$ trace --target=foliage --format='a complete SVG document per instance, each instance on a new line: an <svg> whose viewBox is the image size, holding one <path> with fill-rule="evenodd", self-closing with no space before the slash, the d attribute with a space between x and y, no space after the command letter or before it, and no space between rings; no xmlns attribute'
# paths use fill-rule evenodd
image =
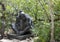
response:
<svg viewBox="0 0 60 42"><path fill-rule="evenodd" d="M49 18L50 20L49 8L48 4L48 0L0 0L0 2L4 3L6 9L5 12L3 11L5 14L6 19L5 20L6 24L6 28L10 28L10 24L13 22L15 22L16 18L17 13L18 15L19 10L23 10L24 12L28 14L33 18L34 26L33 32L40 38L36 41L38 42L38 40L41 42L48 42L50 39L50 29L51 25L50 22ZM59 15L60 17L60 1L58 0L53 0L53 1L54 15L55 19L60 18ZM59 30L60 27L60 23L59 25L60 22L58 21L53 22L55 23L55 40L60 40L60 28ZM1 13L2 10L1 9L0 7L0 19L3 13ZM0 29L1 27L1 19L0 21Z"/></svg>

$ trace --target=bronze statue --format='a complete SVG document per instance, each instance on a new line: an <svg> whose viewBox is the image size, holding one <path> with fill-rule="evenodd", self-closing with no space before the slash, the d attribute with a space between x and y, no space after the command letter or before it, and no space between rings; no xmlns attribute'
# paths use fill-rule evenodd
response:
<svg viewBox="0 0 60 42"><path fill-rule="evenodd" d="M14 23L16 24L12 23L12 28L16 33L20 35L31 34L31 30L30 30L32 27L32 21L30 16L24 13L22 12L24 11L20 11L18 16L16 18L16 23Z"/></svg>

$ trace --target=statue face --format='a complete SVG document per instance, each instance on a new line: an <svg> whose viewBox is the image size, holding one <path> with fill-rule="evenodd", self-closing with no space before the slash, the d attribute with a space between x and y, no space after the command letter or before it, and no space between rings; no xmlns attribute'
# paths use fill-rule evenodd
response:
<svg viewBox="0 0 60 42"><path fill-rule="evenodd" d="M22 14L18 17L20 17L20 19L25 20L26 18L24 14Z"/></svg>

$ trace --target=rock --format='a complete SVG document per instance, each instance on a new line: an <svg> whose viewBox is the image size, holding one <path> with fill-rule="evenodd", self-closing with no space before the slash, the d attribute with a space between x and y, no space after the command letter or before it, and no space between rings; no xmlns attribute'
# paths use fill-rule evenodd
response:
<svg viewBox="0 0 60 42"><path fill-rule="evenodd" d="M4 39L0 40L0 42L35 42L34 41L33 39L29 39L27 38L26 40L22 40L22 41L21 40L13 39L14 40Z"/></svg>

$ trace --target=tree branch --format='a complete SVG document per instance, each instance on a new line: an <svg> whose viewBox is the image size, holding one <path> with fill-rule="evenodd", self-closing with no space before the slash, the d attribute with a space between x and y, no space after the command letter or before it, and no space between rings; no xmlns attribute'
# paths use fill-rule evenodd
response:
<svg viewBox="0 0 60 42"><path fill-rule="evenodd" d="M54 19L54 21L59 21L60 19L60 18L56 18L58 19ZM38 21L46 21L43 19L38 19ZM47 20L50 22L51 22L51 19Z"/></svg>

